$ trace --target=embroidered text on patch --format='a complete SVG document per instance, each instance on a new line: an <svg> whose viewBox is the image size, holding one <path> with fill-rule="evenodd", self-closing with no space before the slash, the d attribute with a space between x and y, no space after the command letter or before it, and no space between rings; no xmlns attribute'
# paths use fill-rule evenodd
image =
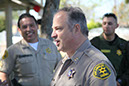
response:
<svg viewBox="0 0 129 86"><path fill-rule="evenodd" d="M93 76L95 77L103 80L108 78L111 74L111 72L109 68L103 63L99 63L101 64L96 65L93 70Z"/></svg>

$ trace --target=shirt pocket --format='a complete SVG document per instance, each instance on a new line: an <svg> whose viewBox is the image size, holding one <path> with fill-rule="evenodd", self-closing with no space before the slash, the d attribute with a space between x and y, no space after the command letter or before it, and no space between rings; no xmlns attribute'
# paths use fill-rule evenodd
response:
<svg viewBox="0 0 129 86"><path fill-rule="evenodd" d="M52 53L50 54L44 54L44 59L49 69L52 70L56 67L57 63L57 55Z"/></svg>
<svg viewBox="0 0 129 86"><path fill-rule="evenodd" d="M36 72L36 70L34 62L35 62L33 56L32 55L28 55L28 56L23 55L23 57L21 56L17 58L17 67L16 65L17 69L17 72L22 75L25 75L30 76Z"/></svg>

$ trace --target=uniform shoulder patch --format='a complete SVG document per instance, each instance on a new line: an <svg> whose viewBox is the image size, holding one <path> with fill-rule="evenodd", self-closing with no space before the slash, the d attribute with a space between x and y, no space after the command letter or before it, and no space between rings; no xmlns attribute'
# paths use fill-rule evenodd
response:
<svg viewBox="0 0 129 86"><path fill-rule="evenodd" d="M8 56L8 51L6 49L3 56L2 55L2 60L7 58Z"/></svg>
<svg viewBox="0 0 129 86"><path fill-rule="evenodd" d="M0 67L4 66L3 65L1 60L0 63Z"/></svg>
<svg viewBox="0 0 129 86"><path fill-rule="evenodd" d="M106 79L111 75L111 71L108 67L108 66L105 65L107 64L101 63L97 65L96 65L93 70L93 76L96 78L98 78L102 80Z"/></svg>

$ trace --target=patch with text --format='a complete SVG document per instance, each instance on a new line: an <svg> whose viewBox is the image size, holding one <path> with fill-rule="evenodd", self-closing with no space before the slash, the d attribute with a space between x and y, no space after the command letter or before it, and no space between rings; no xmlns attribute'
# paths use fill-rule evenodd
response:
<svg viewBox="0 0 129 86"><path fill-rule="evenodd" d="M102 63L101 63L97 65L96 65L93 70L93 76L102 80L106 79L111 75L111 71L106 64Z"/></svg>
<svg viewBox="0 0 129 86"><path fill-rule="evenodd" d="M3 56L2 55L2 60L7 58L8 56L8 51L6 49Z"/></svg>

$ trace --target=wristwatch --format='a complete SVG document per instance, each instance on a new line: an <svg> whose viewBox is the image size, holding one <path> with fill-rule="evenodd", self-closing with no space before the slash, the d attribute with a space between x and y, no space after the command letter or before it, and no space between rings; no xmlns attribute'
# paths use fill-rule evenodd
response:
<svg viewBox="0 0 129 86"><path fill-rule="evenodd" d="M120 78L116 80L120 83L120 86L122 84L122 80Z"/></svg>

